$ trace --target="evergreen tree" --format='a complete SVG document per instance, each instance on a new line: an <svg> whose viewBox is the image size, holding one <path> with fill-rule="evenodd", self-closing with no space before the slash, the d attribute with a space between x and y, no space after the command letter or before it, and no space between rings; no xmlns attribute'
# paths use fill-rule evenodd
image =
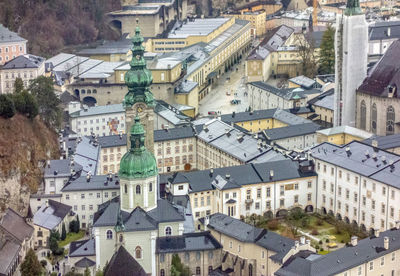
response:
<svg viewBox="0 0 400 276"><path fill-rule="evenodd" d="M20 113L25 115L29 118L33 118L37 116L38 114L38 104L35 98L35 97L25 90L23 90L23 91L13 95L13 98L16 111L20 112Z"/></svg>
<svg viewBox="0 0 400 276"><path fill-rule="evenodd" d="M78 214L76 218L75 231L73 232L78 233L80 230L80 223Z"/></svg>
<svg viewBox="0 0 400 276"><path fill-rule="evenodd" d="M170 269L171 276L190 276L191 274L189 267L183 265L180 258L178 254L174 254L172 258L171 265L171 271Z"/></svg>
<svg viewBox="0 0 400 276"><path fill-rule="evenodd" d="M16 111L14 103L12 99L7 95L0 95L0 116L1 116L7 119L13 117Z"/></svg>
<svg viewBox="0 0 400 276"><path fill-rule="evenodd" d="M23 262L20 267L20 271L22 276L34 276L41 275L42 271L42 267L33 249L29 249L27 253Z"/></svg>
<svg viewBox="0 0 400 276"><path fill-rule="evenodd" d="M59 236L58 232L54 231L51 231L49 239L49 247L50 249L54 255L58 254L59 250L58 242L59 238Z"/></svg>
<svg viewBox="0 0 400 276"><path fill-rule="evenodd" d="M66 231L65 224L63 221L62 226L61 240L65 240L66 236Z"/></svg>
<svg viewBox="0 0 400 276"><path fill-rule="evenodd" d="M84 276L91 276L91 273L88 267L87 266L84 272Z"/></svg>
<svg viewBox="0 0 400 276"><path fill-rule="evenodd" d="M49 77L40 76L31 82L29 87L29 91L35 96L39 105L39 113L42 119L49 125L56 127L60 126L61 120L61 110L59 106L61 102L54 92L53 80Z"/></svg>
<svg viewBox="0 0 400 276"><path fill-rule="evenodd" d="M21 78L16 78L14 84L14 91L15 93L19 93L23 91L24 91L24 84Z"/></svg>
<svg viewBox="0 0 400 276"><path fill-rule="evenodd" d="M320 50L320 59L319 57L320 73L323 74L333 74L335 71L335 57L334 40L335 30L332 26L328 26L327 30L324 32L321 43Z"/></svg>

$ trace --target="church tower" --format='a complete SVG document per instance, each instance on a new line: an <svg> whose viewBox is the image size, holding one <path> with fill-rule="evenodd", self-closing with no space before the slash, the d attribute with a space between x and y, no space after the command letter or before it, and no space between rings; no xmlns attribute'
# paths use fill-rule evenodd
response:
<svg viewBox="0 0 400 276"><path fill-rule="evenodd" d="M158 171L154 155L145 148L145 131L143 126L140 122L139 116L136 116L134 124L131 127L129 135L130 145L130 149L122 158L120 162L119 179L120 177L120 208L127 212L131 212L138 206L147 211L157 207L157 179Z"/></svg>
<svg viewBox="0 0 400 276"><path fill-rule="evenodd" d="M355 126L356 118L356 91L366 76L367 72L368 27L365 17L360 7L359 0L348 0L344 14L337 16L337 24L335 38L335 83L334 106L334 126L348 125L349 126Z"/></svg>
<svg viewBox="0 0 400 276"><path fill-rule="evenodd" d="M135 35L132 39L132 58L130 62L130 70L125 73L125 82L128 88L128 92L125 96L123 103L126 111L126 133L128 133L134 123L134 119L138 113L138 115L146 133L145 146L150 152L154 153L154 142L153 138L154 124L154 109L155 103L153 95L150 90L150 86L153 80L151 72L146 67L146 62L144 58L144 46L142 45L144 40L141 35L140 28L136 27ZM130 147L130 141L128 138L128 150Z"/></svg>

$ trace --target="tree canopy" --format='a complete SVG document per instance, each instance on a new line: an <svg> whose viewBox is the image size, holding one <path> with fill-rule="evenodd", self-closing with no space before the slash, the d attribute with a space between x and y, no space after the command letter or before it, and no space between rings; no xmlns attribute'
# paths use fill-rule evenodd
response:
<svg viewBox="0 0 400 276"><path fill-rule="evenodd" d="M320 50L319 66L319 70L321 74L333 74L335 71L335 55L334 40L335 30L332 26L328 26L327 30L324 32L321 43Z"/></svg>
<svg viewBox="0 0 400 276"><path fill-rule="evenodd" d="M171 265L171 276L190 276L191 274L189 267L183 265L178 254L174 254L172 258Z"/></svg>
<svg viewBox="0 0 400 276"><path fill-rule="evenodd" d="M27 253L23 262L20 267L20 271L22 276L36 276L41 275L43 269L33 249L29 249Z"/></svg>

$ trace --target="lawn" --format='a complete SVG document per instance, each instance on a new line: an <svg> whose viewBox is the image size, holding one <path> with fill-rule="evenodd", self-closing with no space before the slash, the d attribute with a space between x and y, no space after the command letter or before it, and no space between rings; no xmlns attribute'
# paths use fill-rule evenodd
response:
<svg viewBox="0 0 400 276"><path fill-rule="evenodd" d="M317 252L321 255L325 255L331 252L332 251L324 250L323 251L319 251Z"/></svg>
<svg viewBox="0 0 400 276"><path fill-rule="evenodd" d="M86 231L82 230L77 233L72 232L68 233L66 239L64 241L60 240L58 244L60 246L58 247L63 247L72 242L83 238L85 234L85 232Z"/></svg>

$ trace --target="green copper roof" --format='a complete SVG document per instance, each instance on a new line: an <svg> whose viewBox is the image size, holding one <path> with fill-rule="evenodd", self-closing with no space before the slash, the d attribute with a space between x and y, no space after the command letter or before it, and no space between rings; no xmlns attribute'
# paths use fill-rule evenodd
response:
<svg viewBox="0 0 400 276"><path fill-rule="evenodd" d="M131 126L130 135L131 147L127 153L123 156L120 162L120 166L119 175L120 178L135 179L139 178L139 179L157 175L158 171L154 155L147 150L144 144L145 142L145 132L143 126L140 122L138 115L135 119L135 123Z"/></svg>
<svg viewBox="0 0 400 276"><path fill-rule="evenodd" d="M150 106L154 106L154 98L149 88L153 80L152 73L148 70L146 66L146 62L144 58L144 52L145 48L142 44L144 40L141 35L140 28L136 27L135 35L132 39L132 43L133 45L131 49L132 53L132 58L130 62L130 70L126 72L125 77L125 82L128 87L128 92L125 97L124 102L124 106L131 106L137 102L143 102Z"/></svg>
<svg viewBox="0 0 400 276"><path fill-rule="evenodd" d="M362 9L361 11L359 0L348 0L347 3L345 13L345 15L349 16L354 15L358 15L363 14Z"/></svg>

